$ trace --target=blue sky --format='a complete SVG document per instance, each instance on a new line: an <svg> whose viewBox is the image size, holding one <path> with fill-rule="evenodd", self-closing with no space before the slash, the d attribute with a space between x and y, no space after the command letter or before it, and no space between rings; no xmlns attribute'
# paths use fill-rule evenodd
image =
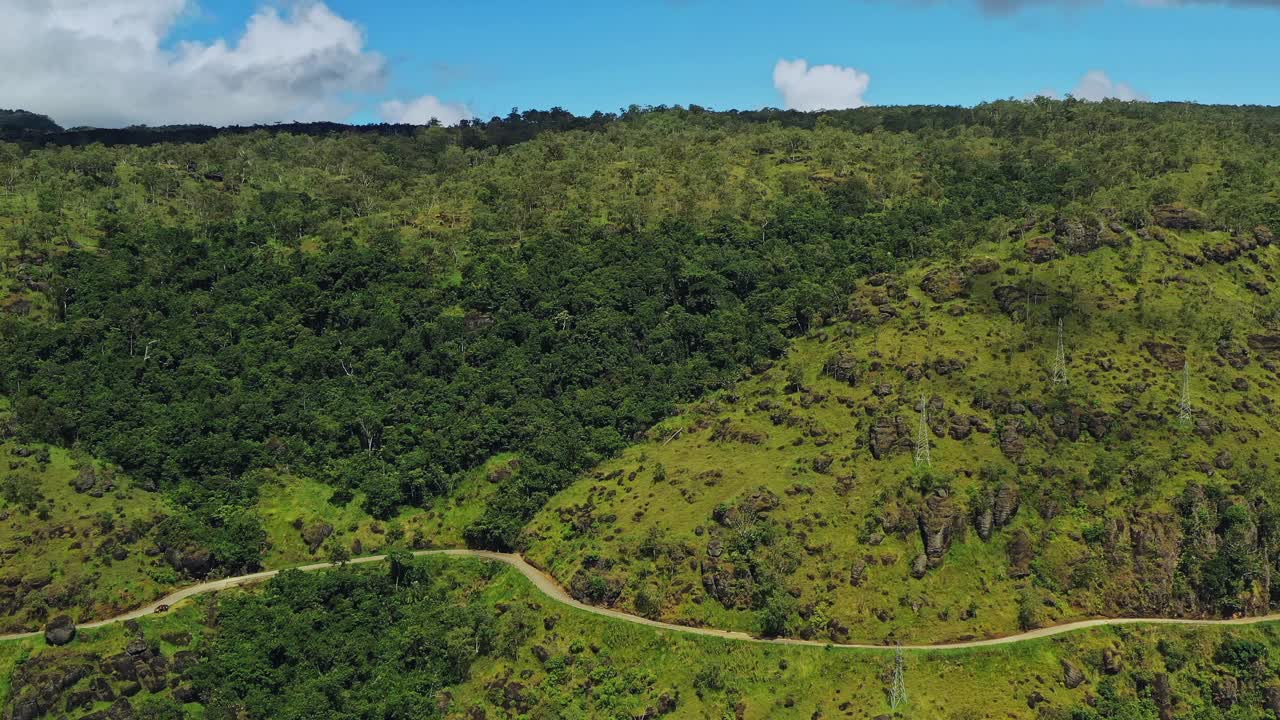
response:
<svg viewBox="0 0 1280 720"><path fill-rule="evenodd" d="M28 6L28 24L105 36L111 33L85 27L107 24L168 56L158 61L140 50L136 65L119 70L155 78L149 96L95 113L57 95L64 78L45 78L43 91L0 77L0 107L16 105L4 95L33 98L89 119L122 121L133 110L142 122L177 121L200 110L226 121L311 119L322 116L340 120L414 119L425 112L488 117L519 108L561 106L581 114L639 104L699 104L719 109L785 106L803 95L812 107L915 103L971 104L1004 97L1026 97L1039 91L1223 103L1280 104L1280 1L1176 4L1154 0L1024 0L1024 7L992 10L982 4L1009 0L794 0L790 3L700 0L634 0L630 2L427 2L198 0L100 0L91 21L30 10L31 0L0 0ZM121 53L112 36L69 47L64 35L50 35L62 53L84 55L85 72L107 75L94 54ZM804 59L786 82L774 77L779 62ZM220 103L201 99L217 93L246 93ZM267 78L245 88L242 78L255 73ZM240 45L256 22L258 42ZM160 101L173 94L189 96L183 104ZM48 0L54 7L84 0ZM810 74L813 65L839 66Z"/></svg>
<svg viewBox="0 0 1280 720"><path fill-rule="evenodd" d="M1049 87L1067 93L1085 72L1096 68L1154 98L1232 103L1280 104L1280 9L1209 4L1170 8L1118 2L1092 6L1041 6L996 16L968 2L921 3L793 0L787 3L696 0L637 0L633 2L544 2L422 3L331 0L330 8L364 26L370 47L386 55L391 63L390 96L432 95L463 103L485 117L511 108L560 105L576 112L617 109L627 104L696 103L722 109L780 104L770 76L779 58L856 67L872 76L866 99L877 104L926 103L969 104L1002 97L1020 97ZM211 21L191 30L229 35L258 5L242 0L207 0Z"/></svg>

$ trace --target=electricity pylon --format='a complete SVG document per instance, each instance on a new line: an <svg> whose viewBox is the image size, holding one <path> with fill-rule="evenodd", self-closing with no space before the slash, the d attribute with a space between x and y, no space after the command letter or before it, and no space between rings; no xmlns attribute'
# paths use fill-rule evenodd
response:
<svg viewBox="0 0 1280 720"><path fill-rule="evenodd" d="M1188 361L1184 360L1183 374L1181 396L1179 403L1179 414L1178 419L1180 424L1185 425L1190 424L1193 419L1191 402L1189 388L1189 366Z"/></svg>
<svg viewBox="0 0 1280 720"><path fill-rule="evenodd" d="M891 685L889 701L892 710L895 711L901 706L906 704L908 698L904 680L905 666L905 662L902 648L900 644L896 649L892 685Z"/></svg>
<svg viewBox="0 0 1280 720"><path fill-rule="evenodd" d="M1057 345L1052 379L1054 384L1065 384L1068 382L1064 340L1063 320L1059 318L1058 324Z"/></svg>
<svg viewBox="0 0 1280 720"><path fill-rule="evenodd" d="M930 444L930 432L927 413L927 401L924 393L920 394L920 412L918 426L915 439L914 454L914 461L917 466L931 467Z"/></svg>

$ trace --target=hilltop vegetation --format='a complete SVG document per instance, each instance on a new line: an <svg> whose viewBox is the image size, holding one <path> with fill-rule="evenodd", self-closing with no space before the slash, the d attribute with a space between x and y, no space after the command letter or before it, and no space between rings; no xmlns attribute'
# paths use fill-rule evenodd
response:
<svg viewBox="0 0 1280 720"><path fill-rule="evenodd" d="M1032 621L1148 602L1065 589L1060 572L1038 563L1033 581L995 576L1005 546L1025 529L1034 558L1054 526L1058 563L1086 544L1115 533L1084 518L1035 522L1030 506L1042 492L1058 498L1059 517L1091 512L1070 491L1075 476L1128 463L1126 448L1142 447L1157 472L1173 443L1162 420L1118 417L1118 374L1092 396L1079 380L1060 403L1115 415L1138 433L1112 456L1105 442L1048 443L1049 420L1029 415L1022 466L973 437L971 452L939 442L936 474L904 489L905 455L867 466L861 426L835 424L866 405L867 380L838 395L818 371L842 348L862 374L875 338L850 324L850 300L884 292L900 318L885 324L885 343L899 353L887 383L938 345L988 379L958 367L935 390L945 412L970 414L973 390L988 389L993 433L996 403L1050 403L1036 365L1051 344L1053 312L1039 305L1035 323L993 308L993 276L974 281L969 318L914 317L924 265L960 269L974 253L997 256L1006 286L1067 293L1048 276L1061 270L1078 285L1079 312L1068 315L1074 375L1087 365L1083 354L1115 343L1119 372L1142 372L1135 339L1196 349L1196 392L1205 394L1217 336L1177 337L1134 309L1206 296L1247 305L1192 307L1201 326L1236 320L1232 352L1266 330L1240 271L1265 284L1271 248L1230 266L1187 267L1185 286L1147 287L1176 256L1151 232L1153 207L1184 207L1198 229L1166 240L1181 252L1280 225L1276 186L1280 113L1266 109L1036 100L959 108L882 108L819 114L663 109L581 119L536 112L469 127L307 135L262 131L215 134L205 143L168 142L149 130L138 146L58 147L55 140L0 144L0 388L14 411L4 430L15 448L59 447L119 472L165 514L135 539L148 561L138 572L188 577L237 572L295 557L417 542L507 548L526 542L550 559L553 542L571 542L608 560L637 541L633 507L619 507L619 530L567 536L544 515L526 535L526 526L550 498L710 391L722 405L749 368L786 357L772 375L754 374L722 441L740 448L718 468L697 457L663 462L669 479L718 470L725 484L699 491L702 502L726 503L724 521L752 516L740 503L763 484L819 536L846 528L829 556L851 564L875 531L886 537L874 574L897 578L914 557L911 515L936 487L951 486L938 516L964 519L986 492L1016 485L1023 508L987 544L951 537L924 584L954 571L965 581L917 632L990 632L1013 626L1008 593L1023 585ZM1261 503L1270 475L1238 433L1267 430L1263 401L1248 395L1259 416L1216 408L1201 394L1198 407L1214 414L1214 449L1232 449L1235 464L1206 486L1200 531L1246 551L1223 565L1192 558L1227 584L1202 593L1204 568L1178 572L1195 585L1156 603L1188 612L1252 611L1269 603L1269 589L1234 587L1270 537ZM799 611L816 599L795 522L748 533L785 570L764 591L731 588L732 602L692 618L756 628L775 598L773 631L805 632ZM801 431L752 410L762 399L844 434L807 512L777 481L803 450L809 473L819 452L783 445ZM1115 222L1120 247L1052 263L1032 277L1021 243L1077 226L1098 234ZM1192 476L1151 472L1151 493L1123 508L1126 538L1133 538L1131 510L1153 523ZM585 581L600 601L635 602L632 573L593 564ZM972 629L958 620L977 573L965 573L967 552L997 588ZM669 502L683 539L714 521L712 508ZM655 613L688 613L702 578L681 568L685 602L662 595ZM913 391L897 388L875 413L910 425ZM1090 502L1131 500L1127 484L1101 470ZM985 331L1023 367L1005 384ZM571 584L583 560L560 553L550 561ZM853 488L838 502L824 478L854 474ZM734 439L734 422L772 437L758 445ZM689 432L661 452L687 452L708 435ZM1240 375L1253 384L1271 380L1258 358ZM303 510L283 508L281 488L299 488ZM759 478L744 479L732 464L753 458ZM795 409L813 385L827 400ZM874 528L861 502L883 502ZM564 497L579 504L591 478ZM22 544L7 535L0 546L9 555ZM1203 438L1186 446L1204 460ZM1162 370L1160 393L1177 380Z"/></svg>
<svg viewBox="0 0 1280 720"><path fill-rule="evenodd" d="M1005 634L1089 616L1264 614L1280 597L1270 580L1276 571L1280 426L1273 397L1280 377L1280 306L1268 291L1280 254L1268 229L1209 233L1188 212L1165 206L1156 219L1175 228L1068 220L1019 227L1008 241L979 246L972 258L870 277L851 293L842 319L807 334L779 362L761 364L752 378L691 407L554 499L525 532L528 558L551 569L581 599L665 619L838 641L963 639ZM1065 361L1055 382L1059 326ZM916 456L927 441L930 463Z"/></svg>

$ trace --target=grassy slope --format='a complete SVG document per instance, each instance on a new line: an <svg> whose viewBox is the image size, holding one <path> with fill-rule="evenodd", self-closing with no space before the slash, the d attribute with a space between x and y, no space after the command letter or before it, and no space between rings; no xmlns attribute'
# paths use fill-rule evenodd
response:
<svg viewBox="0 0 1280 720"><path fill-rule="evenodd" d="M34 508L0 499L0 600L7 609L0 621L0 630L13 630L40 624L42 614L70 610L73 617L102 617L156 598L175 584L178 578L170 568L156 563L144 553L148 546L136 529L147 528L165 506L155 495L136 488L126 476L114 475L115 489L98 497L76 492L71 485L83 467L92 466L103 483L103 466L87 458L73 459L69 452L60 448L0 441L0 486L30 485L38 489L39 501ZM22 458L13 454L21 449L34 451L32 457ZM40 462L46 452L49 462Z"/></svg>
<svg viewBox="0 0 1280 720"><path fill-rule="evenodd" d="M1207 477L1201 465L1230 449L1238 470L1255 447L1271 463L1280 426L1266 408L1277 377L1258 357L1240 371L1225 364L1214 349L1225 328L1234 325L1233 347L1259 328L1255 315L1269 304L1243 286L1264 277L1280 256L1273 246L1226 264L1192 262L1203 246L1227 240L1225 233L1155 231L1152 240L1128 232L1112 247L1032 266L1020 241L979 248L977 255L997 258L1000 271L974 276L968 296L935 304L919 287L928 268L918 268L884 287L861 286L850 306L875 314L874 296L887 294L899 317L885 322L839 322L798 341L781 364L689 409L651 432L650 439L599 467L552 501L527 529L527 557L572 586L596 577L615 583L616 606L635 610L649 600L649 614L687 623L758 629L758 617L741 606L729 610L703 590L704 573L732 577L734 565L709 560L711 539L730 549L749 529L718 526L713 511L764 489L777 497L777 508L764 514L780 528L778 542L755 551L762 566L783 567L785 585L811 615L788 629L795 634L823 637L833 618L856 640L938 640L1011 633L1018 629L1020 600L1034 606L1032 622L1059 622L1088 615L1171 611L1159 599L1169 592L1145 563L1177 563L1175 499L1190 479L1230 486L1235 470ZM910 443L920 393L941 398L949 411L982 417L993 431L958 440L933 434L933 469L953 479L948 506L959 520L943 563L918 580L910 577L911 562L924 548L915 519L923 499L909 487L913 471ZM1225 431L1205 439L1175 424L1182 373L1163 367L1139 345L1148 339L1188 348L1196 419L1222 420ZM1020 487L1021 509L985 543L973 532L971 492L1000 483L982 479L983 467ZM1058 440L1050 427L1054 406L1110 415L1110 431L1098 442L1082 429L1079 441ZM1158 467L1156 486L1144 491L1124 476L1090 482L1089 471L1105 447L1118 454L1121 469ZM867 443L874 417L896 415L906 422L905 447L874 460ZM1005 548L1020 527L1029 531L1035 553L1032 578L1012 578ZM993 296L994 286L1031 283L1045 288L1024 322L1025 302L1004 313ZM1057 332L1051 317L1064 310L1070 385L1063 389L1050 382ZM1000 450L999 429L1013 420L1033 424L1020 465ZM975 396L1047 405L1045 417L999 414L975 407ZM856 358L860 378L851 384L826 376L822 366L839 351ZM927 368L939 358L960 359L966 367L944 376ZM1107 547L1097 539L1118 520L1127 524ZM1125 559L1135 540L1146 542L1149 558ZM786 391L793 367L802 374L805 391ZM861 584L850 583L851 569L866 563ZM778 411L799 421L775 424L770 416ZM926 368L922 378L907 379L911 364ZM833 459L829 470L814 470L819 456ZM890 391L882 400L872 393L882 384ZM892 300L894 282L906 293ZM1243 378L1250 389L1232 389Z"/></svg>
<svg viewBox="0 0 1280 720"><path fill-rule="evenodd" d="M514 571L505 568L483 591L497 613L529 611L534 630L510 656L477 658L469 679L440 696L445 717L518 717L634 718L661 706L663 696L676 700L670 718L809 718L870 717L889 712L887 690L893 653L753 644L681 635L603 618L552 604ZM1167 671L1179 718L1208 703L1210 689L1233 671L1214 662L1215 650L1226 637L1262 642L1274 656L1280 647L1275 625L1230 630L1162 628L1103 629L997 649L906 654L905 682L910 704L899 710L906 716L964 719L988 717L1042 718L1027 702L1037 692L1047 707L1059 710L1079 706L1109 683L1122 698L1149 697L1153 677ZM134 635L121 625L84 633L69 647L53 649L36 640L0 644L0 677L13 678L23 662L51 668L118 653ZM209 598L140 621L142 634L150 641L172 633L190 633L195 649L209 630L203 624ZM1258 683L1246 681L1233 718L1262 717ZM1122 670L1108 680L1101 669L1104 650L1119 652ZM1064 686L1063 659L1084 672L1085 683L1073 689ZM160 649L169 659L180 647L161 640ZM455 563L476 561L429 558L425 563ZM12 703L0 681L0 706ZM188 717L200 717L199 706L187 705ZM539 660L534 648L545 651L546 660ZM147 693L132 698L136 707Z"/></svg>
<svg viewBox="0 0 1280 720"><path fill-rule="evenodd" d="M78 620L98 619L149 602L188 582L159 557L145 554L154 545L143 532L129 533L131 527L147 528L168 510L164 496L139 490L126 475L114 473L117 489L101 498L75 492L70 483L78 475L77 464L89 463L100 470L104 466L89 459L74 460L67 450L51 446L0 441L0 485L19 477L33 481L43 499L35 510L0 500L0 601L8 609L0 621L0 631L38 629L48 617L65 611ZM327 559L330 546L340 544L354 554L376 554L393 542L418 548L462 546L461 530L484 507L481 499L495 487L479 473L461 486L452 498L442 499L430 510L409 508L390 521L376 521L360 509L360 494L344 507L327 502L333 489L313 479L280 475L261 489L258 510L268 537L262 565L272 570ZM312 554L295 522L300 520L303 528L326 522L334 529L326 544ZM18 447L33 451L31 458L20 458L12 454ZM128 553L123 560L115 560L110 552L118 546ZM37 462L40 454L48 451L49 463ZM48 506L48 519L40 518L39 508ZM102 523L106 515L112 518L110 529Z"/></svg>

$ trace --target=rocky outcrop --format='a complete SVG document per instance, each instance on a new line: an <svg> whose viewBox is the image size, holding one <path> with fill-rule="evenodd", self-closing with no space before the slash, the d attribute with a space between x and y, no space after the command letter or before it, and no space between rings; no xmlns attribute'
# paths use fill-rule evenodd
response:
<svg viewBox="0 0 1280 720"><path fill-rule="evenodd" d="M1119 651L1111 648L1104 649L1102 660L1102 672L1106 675L1117 675L1123 670L1123 660Z"/></svg>
<svg viewBox="0 0 1280 720"><path fill-rule="evenodd" d="M999 441L1001 451L1008 457L1016 462L1021 460L1026 448L1025 440L1021 431L1021 422L1016 420L1008 420L1001 429Z"/></svg>
<svg viewBox="0 0 1280 720"><path fill-rule="evenodd" d="M981 257L971 259L967 267L968 272L972 275L986 275L1000 270L1000 264L996 259L989 257Z"/></svg>
<svg viewBox="0 0 1280 720"><path fill-rule="evenodd" d="M877 417L870 430L868 440L870 449L874 458L881 459L897 450L910 450L912 446L912 438L909 425L902 417L883 415Z"/></svg>
<svg viewBox="0 0 1280 720"><path fill-rule="evenodd" d="M1280 686L1271 685L1264 688L1263 693L1264 707L1271 712L1276 719L1280 720Z"/></svg>
<svg viewBox="0 0 1280 720"><path fill-rule="evenodd" d="M201 578L206 576L214 566L214 558L211 552L207 549L195 546L187 546L181 550L171 549L165 553L166 559L173 568L192 577Z"/></svg>
<svg viewBox="0 0 1280 720"><path fill-rule="evenodd" d="M956 504L952 497L941 491L935 491L924 501L923 506L917 513L917 523L923 544L928 568L936 568L941 565L946 552L951 546L958 513Z"/></svg>
<svg viewBox="0 0 1280 720"><path fill-rule="evenodd" d="M911 576L916 579L921 579L927 574L928 566L928 558L923 552L914 558L911 565Z"/></svg>
<svg viewBox="0 0 1280 720"><path fill-rule="evenodd" d="M941 303L950 300L967 296L971 285L971 278L967 272L956 268L935 268L927 273L923 278L920 285L921 289L935 302Z"/></svg>
<svg viewBox="0 0 1280 720"><path fill-rule="evenodd" d="M1197 211L1176 203L1156 205L1151 212L1156 225L1169 229L1180 230L1186 230L1201 229L1205 227L1205 221L1203 215Z"/></svg>
<svg viewBox="0 0 1280 720"><path fill-rule="evenodd" d="M1055 231L1054 238L1056 243L1065 253L1078 255L1086 254L1106 245L1118 245L1121 237L1113 232L1104 230L1096 219L1082 221L1073 219L1061 218L1055 224Z"/></svg>
<svg viewBox="0 0 1280 720"><path fill-rule="evenodd" d="M1174 720L1173 699L1167 673L1158 673L1153 677L1151 697L1159 712L1160 720Z"/></svg>
<svg viewBox="0 0 1280 720"><path fill-rule="evenodd" d="M1083 672L1068 660L1062 658L1061 663L1063 674L1063 685L1069 689L1074 689L1083 684L1086 678Z"/></svg>
<svg viewBox="0 0 1280 720"><path fill-rule="evenodd" d="M1247 339L1248 346L1255 351L1266 353L1275 353L1280 352L1280 334L1250 334Z"/></svg>
<svg viewBox="0 0 1280 720"><path fill-rule="evenodd" d="M44 632L45 641L50 645L57 646L65 645L72 641L76 634L76 627L71 617L67 615L59 615L52 619L46 626Z"/></svg>
<svg viewBox="0 0 1280 720"><path fill-rule="evenodd" d="M1030 575L1030 564L1033 557L1031 538L1026 528L1017 528L1006 549L1009 563L1009 574L1011 578L1022 578Z"/></svg>
<svg viewBox="0 0 1280 720"><path fill-rule="evenodd" d="M1024 249L1028 260L1033 263L1039 264L1051 261L1058 256L1058 252L1057 245L1052 238L1044 236L1028 239L1025 243Z"/></svg>
<svg viewBox="0 0 1280 720"><path fill-rule="evenodd" d="M1185 360L1185 354L1183 350L1171 344L1157 341L1144 341L1141 346L1154 360L1168 370L1173 371L1182 371Z"/></svg>
<svg viewBox="0 0 1280 720"><path fill-rule="evenodd" d="M316 522L304 528L301 532L301 536L308 548L308 552L312 554L316 553L328 537L333 533L334 529L331 524L324 522Z"/></svg>
<svg viewBox="0 0 1280 720"><path fill-rule="evenodd" d="M859 376L859 366L858 359L854 355L842 352L836 352L824 365L823 370L825 374L839 381L848 383L850 385L855 385Z"/></svg>

